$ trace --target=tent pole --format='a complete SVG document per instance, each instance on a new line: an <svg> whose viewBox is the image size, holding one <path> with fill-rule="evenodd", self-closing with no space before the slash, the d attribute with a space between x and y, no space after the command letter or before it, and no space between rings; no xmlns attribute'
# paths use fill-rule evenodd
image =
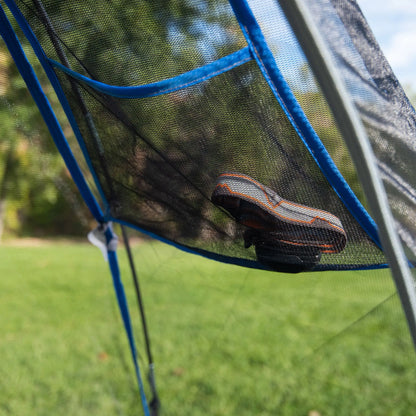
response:
<svg viewBox="0 0 416 416"><path fill-rule="evenodd" d="M160 401L156 387L155 372L154 370L155 366L151 349L150 338L142 295L131 248L127 231L124 225L120 224L124 243L126 250L135 289L138 306L142 323L142 326L147 353L149 370L148 377L153 397L149 404L151 412L151 416L158 416L160 407Z"/></svg>
<svg viewBox="0 0 416 416"><path fill-rule="evenodd" d="M394 226L394 220L389 205L386 193L377 168L375 157L365 130L352 101L341 78L337 72L333 59L304 1L300 0L278 0L278 1L304 52L333 113L336 122L349 150L355 165L372 213L379 229L379 233L384 251L390 266L395 284L405 313L415 348L416 346L416 293L413 278L409 269L402 245Z"/></svg>

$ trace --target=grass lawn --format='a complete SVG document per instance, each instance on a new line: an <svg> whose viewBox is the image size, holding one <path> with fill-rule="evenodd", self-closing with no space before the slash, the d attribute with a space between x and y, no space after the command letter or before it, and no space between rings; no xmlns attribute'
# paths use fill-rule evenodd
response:
<svg viewBox="0 0 416 416"><path fill-rule="evenodd" d="M289 415L319 416L413 415L416 404L415 355L400 306L388 271L324 273L289 275L255 271L209 261L158 243L146 243L133 248L146 306L156 365L157 382L164 415L239 415ZM98 250L86 244L52 244L38 247L0 246L0 415L75 416L140 415L141 411L129 353L107 266ZM144 372L146 363L139 318L124 250L120 248L119 254Z"/></svg>

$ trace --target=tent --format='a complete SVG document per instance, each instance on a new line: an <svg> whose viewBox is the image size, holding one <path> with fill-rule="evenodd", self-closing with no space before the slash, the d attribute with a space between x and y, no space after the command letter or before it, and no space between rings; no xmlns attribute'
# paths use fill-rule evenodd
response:
<svg viewBox="0 0 416 416"><path fill-rule="evenodd" d="M1 34L44 119L50 132L82 196L99 225L90 237L107 255L133 359L145 414L150 414L137 359L130 319L117 263L116 240L110 223L131 227L181 249L214 260L257 269L285 272L391 269L413 341L416 342L416 297L413 266L416 260L416 193L415 154L416 114L381 51L356 2L344 0L274 1L240 0L220 1L141 2L127 1L90 2L22 1L5 0L1 6ZM78 142L69 143L22 45L23 40L31 45L59 100ZM74 155L75 146L81 148L82 160Z"/></svg>

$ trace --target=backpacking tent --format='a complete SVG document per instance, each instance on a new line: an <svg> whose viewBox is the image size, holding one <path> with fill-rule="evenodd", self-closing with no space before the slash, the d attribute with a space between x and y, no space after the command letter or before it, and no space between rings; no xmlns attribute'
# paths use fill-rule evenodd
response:
<svg viewBox="0 0 416 416"><path fill-rule="evenodd" d="M253 1L185 1L166 6L165 2L112 1L99 4L95 2L18 1L4 0L1 11L1 34L36 102L78 188L100 226L92 236L107 252L135 366L146 414L148 407L136 358L131 326L117 265L114 234L108 224L117 221L187 251L232 264L280 272L360 270L391 267L412 336L416 340L416 296L412 274L416 256L415 113L378 46L356 2L329 0L267 2ZM27 39L54 88L82 150L88 172L82 171L17 37L17 31L21 39Z"/></svg>

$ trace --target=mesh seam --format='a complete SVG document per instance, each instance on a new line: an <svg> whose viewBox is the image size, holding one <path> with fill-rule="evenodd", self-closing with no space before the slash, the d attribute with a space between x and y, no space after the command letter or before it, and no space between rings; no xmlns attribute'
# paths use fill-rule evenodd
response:
<svg viewBox="0 0 416 416"><path fill-rule="evenodd" d="M115 86L103 83L99 81L93 80L81 74L66 67L60 63L52 59L48 59L49 63L56 68L64 72L74 78L105 94L119 98L143 98L156 96L165 94L180 90L197 84L229 71L252 60L251 52L247 46L234 53L206 65L187 72L183 74L154 83L147 84L139 86ZM175 79L191 76L194 71L197 76L184 83L162 88L165 83L174 84ZM220 65L220 61L226 62L232 60L228 65ZM206 69L213 69L212 72L205 73ZM202 72L202 76L199 74Z"/></svg>

